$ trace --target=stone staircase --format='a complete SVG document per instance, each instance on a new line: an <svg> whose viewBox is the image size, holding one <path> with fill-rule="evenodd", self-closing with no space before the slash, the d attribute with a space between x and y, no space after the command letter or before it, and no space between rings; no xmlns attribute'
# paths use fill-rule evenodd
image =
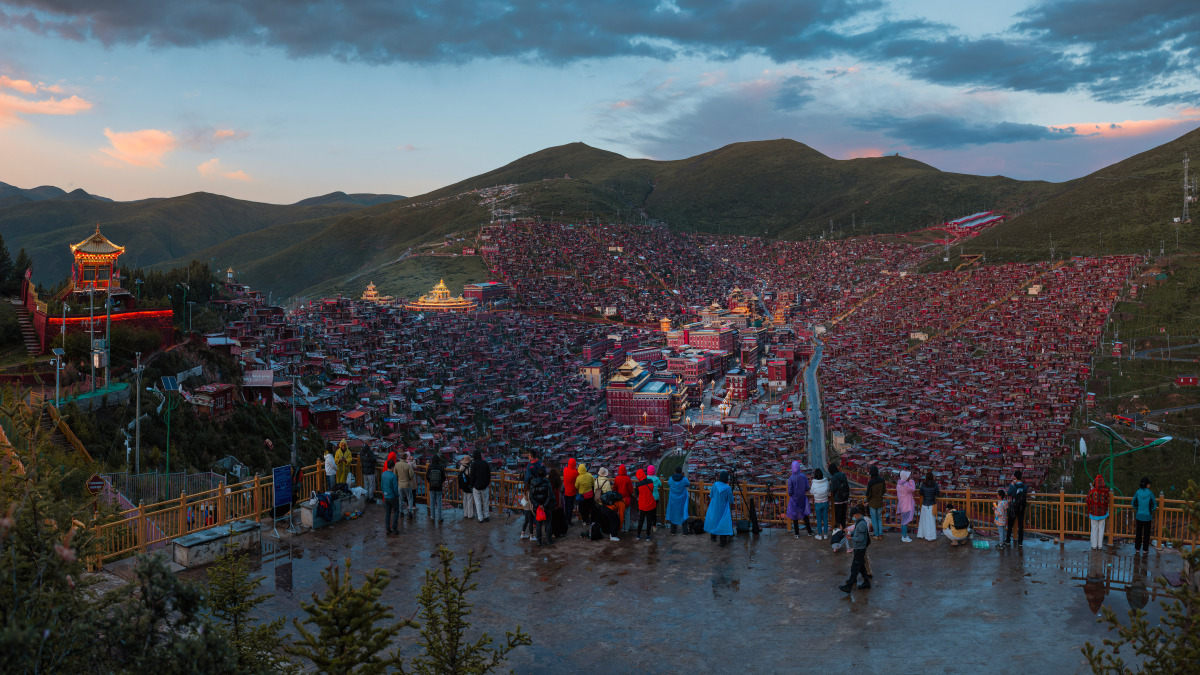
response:
<svg viewBox="0 0 1200 675"><path fill-rule="evenodd" d="M37 333L32 324L28 310L25 307L19 300L13 299L9 299L17 315L23 341L27 351L30 356L37 356L42 352Z"/></svg>
<svg viewBox="0 0 1200 675"><path fill-rule="evenodd" d="M44 406L39 417L39 427L48 437L51 444L67 452L73 452L75 450L66 438L59 427L54 421L49 413L48 408Z"/></svg>

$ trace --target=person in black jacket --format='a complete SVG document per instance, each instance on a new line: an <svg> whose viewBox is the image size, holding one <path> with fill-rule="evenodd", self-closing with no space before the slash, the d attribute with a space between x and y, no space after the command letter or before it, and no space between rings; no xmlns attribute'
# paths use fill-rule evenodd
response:
<svg viewBox="0 0 1200 675"><path fill-rule="evenodd" d="M467 456L463 456L460 460L458 466L458 485L463 507L463 519L471 519L474 515L474 505L472 493L472 485L470 477L470 467L471 459Z"/></svg>
<svg viewBox="0 0 1200 675"><path fill-rule="evenodd" d="M378 473L377 460L376 456L369 444L364 446L359 457L361 464L363 476L364 488L367 492L367 503L375 503L376 487L376 478Z"/></svg>
<svg viewBox="0 0 1200 675"><path fill-rule="evenodd" d="M426 475L427 485L427 506L429 519L434 521L441 522L442 518L443 491L446 475L443 458L440 453L435 452L430 461Z"/></svg>
<svg viewBox="0 0 1200 675"><path fill-rule="evenodd" d="M540 506L543 512L544 520L536 520L536 534L539 547L553 542L553 535L550 529L551 522L550 518L554 508L553 491L544 466L539 465L536 469L536 474L529 484L529 494L530 506L535 515Z"/></svg>
<svg viewBox="0 0 1200 675"><path fill-rule="evenodd" d="M475 513L479 522L490 522L489 507L489 492L491 476L490 464L483 457L481 451L477 450L473 454L474 459L470 467L470 476Z"/></svg>
<svg viewBox="0 0 1200 675"><path fill-rule="evenodd" d="M844 529L847 525L847 508L850 497L850 490L848 478L839 468L837 464L832 462L828 465L829 473L829 483L830 499L834 506L835 526Z"/></svg>

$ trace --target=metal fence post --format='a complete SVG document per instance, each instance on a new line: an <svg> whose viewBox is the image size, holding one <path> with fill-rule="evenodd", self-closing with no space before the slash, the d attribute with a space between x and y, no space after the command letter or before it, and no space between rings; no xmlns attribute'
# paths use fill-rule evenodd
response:
<svg viewBox="0 0 1200 675"><path fill-rule="evenodd" d="M258 522L261 514L260 507L260 497L259 493L260 479L257 473L254 476L252 497L253 521Z"/></svg>
<svg viewBox="0 0 1200 675"><path fill-rule="evenodd" d="M1065 524L1066 520L1065 515L1065 489L1060 487L1059 503L1058 508L1058 534L1060 546L1065 546Z"/></svg>
<svg viewBox="0 0 1200 675"><path fill-rule="evenodd" d="M186 533L186 520L185 516L186 508L186 504L185 491L181 490L179 499L178 512L178 529L179 537Z"/></svg>
<svg viewBox="0 0 1200 675"><path fill-rule="evenodd" d="M1113 546L1114 540L1115 520L1115 494L1110 488L1109 492L1108 519L1107 517L1108 532L1108 546Z"/></svg>
<svg viewBox="0 0 1200 675"><path fill-rule="evenodd" d="M1156 527L1156 550L1161 550L1163 541L1163 515L1165 508L1165 497L1161 489L1158 498L1158 507L1156 511L1156 518L1157 522Z"/></svg>

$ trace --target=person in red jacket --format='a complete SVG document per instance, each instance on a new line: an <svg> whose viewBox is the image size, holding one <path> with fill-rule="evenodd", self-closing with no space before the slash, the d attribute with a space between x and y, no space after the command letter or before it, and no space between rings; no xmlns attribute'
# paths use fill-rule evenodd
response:
<svg viewBox="0 0 1200 675"><path fill-rule="evenodd" d="M656 523L657 509L657 503L654 493L654 483L647 478L644 470L639 469L636 474L637 482L633 485L637 492L637 503L639 514L635 538L640 540L641 531L644 523L647 531L646 541L652 541L652 533Z"/></svg>
<svg viewBox="0 0 1200 675"><path fill-rule="evenodd" d="M623 464L618 466L616 478L614 480L614 488L622 497L622 501L629 505L631 511L635 503L633 499L634 495L633 490L633 484L632 480L628 474L626 466ZM620 529L626 530L633 529L632 513L621 512L620 517L621 522L627 524Z"/></svg>
<svg viewBox="0 0 1200 675"><path fill-rule="evenodd" d="M576 480L578 476L578 471L576 467L576 460L570 457L563 471L564 508L567 527L571 525L575 508L577 492L576 485Z"/></svg>

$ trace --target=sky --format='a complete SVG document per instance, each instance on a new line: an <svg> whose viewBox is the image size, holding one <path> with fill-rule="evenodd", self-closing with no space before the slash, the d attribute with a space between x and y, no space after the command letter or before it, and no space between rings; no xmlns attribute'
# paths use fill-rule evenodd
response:
<svg viewBox="0 0 1200 675"><path fill-rule="evenodd" d="M400 0L0 0L0 180L27 189L44 183L127 201L205 191L271 203L287 203L336 190L416 195L476 175L546 147L580 141L632 157L677 160L739 141L791 138L838 159L898 153L949 171L1060 181L1076 178L1200 127L1200 15L1193 0L1056 0L1049 2L933 0Z"/></svg>

